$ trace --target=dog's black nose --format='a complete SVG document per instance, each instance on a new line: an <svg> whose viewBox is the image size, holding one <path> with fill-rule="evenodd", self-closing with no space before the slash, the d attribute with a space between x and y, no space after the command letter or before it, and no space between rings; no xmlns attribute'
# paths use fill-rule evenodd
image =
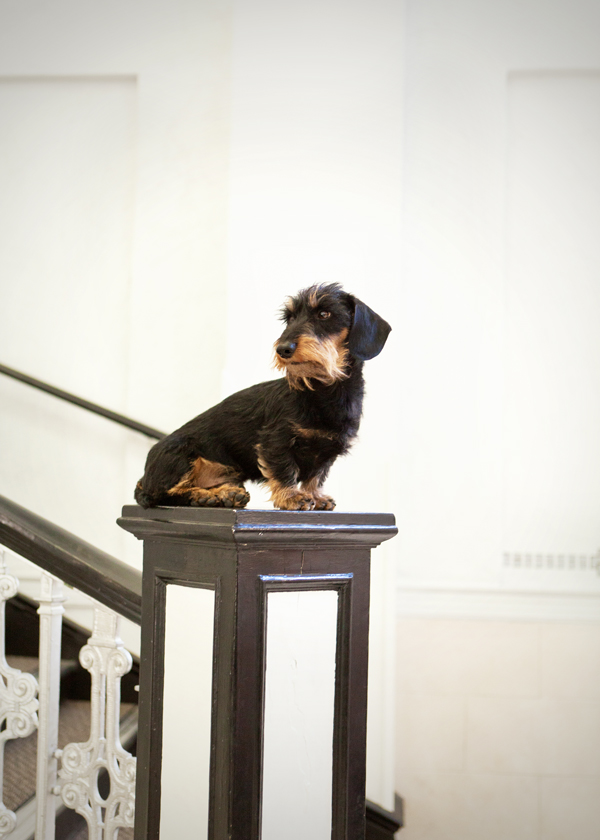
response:
<svg viewBox="0 0 600 840"><path fill-rule="evenodd" d="M297 345L295 342L289 341L285 341L287 342L282 342L277 345L276 350L277 353L281 358L288 359L292 357L296 349Z"/></svg>

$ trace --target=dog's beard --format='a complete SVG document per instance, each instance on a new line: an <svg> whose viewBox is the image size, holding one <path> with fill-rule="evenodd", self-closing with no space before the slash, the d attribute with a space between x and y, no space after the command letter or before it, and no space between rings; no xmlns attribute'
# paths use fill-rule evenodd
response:
<svg viewBox="0 0 600 840"><path fill-rule="evenodd" d="M300 337L293 359L287 360L281 359L275 352L273 367L285 373L291 388L298 389L304 387L314 390L311 380L317 381L327 385L332 385L337 381L347 378L347 363L348 351L343 342L348 332L344 332L337 336L320 340L313 336L305 335Z"/></svg>

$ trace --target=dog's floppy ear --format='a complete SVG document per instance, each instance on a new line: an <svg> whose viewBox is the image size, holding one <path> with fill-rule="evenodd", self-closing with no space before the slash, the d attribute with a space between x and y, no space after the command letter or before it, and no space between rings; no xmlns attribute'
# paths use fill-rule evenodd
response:
<svg viewBox="0 0 600 840"><path fill-rule="evenodd" d="M350 300L354 303L354 314L353 323L348 338L348 348L350 353L359 360L366 361L376 357L383 348L392 327L371 309L356 297L349 295Z"/></svg>

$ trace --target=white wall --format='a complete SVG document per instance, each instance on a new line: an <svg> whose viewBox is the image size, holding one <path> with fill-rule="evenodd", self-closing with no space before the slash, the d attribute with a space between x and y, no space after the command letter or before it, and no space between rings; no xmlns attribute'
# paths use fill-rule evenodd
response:
<svg viewBox="0 0 600 840"><path fill-rule="evenodd" d="M596 840L600 821L598 789L600 770L600 627L598 622L545 622L418 617L398 620L398 666L401 676L397 698L397 784L405 800L405 828L399 836L411 840L454 840L455 836L472 840Z"/></svg>
<svg viewBox="0 0 600 840"><path fill-rule="evenodd" d="M422 622L435 668L460 678L467 649L486 636L479 621L493 618L510 640L504 661L520 663L517 624L541 640L567 620L592 629L600 617L598 486L598 275L599 6L591 0L527 0L513 5L491 0L273 3L262 0L105 3L101 9L41 0L21 16L12 7L0 12L0 220L0 357L7 363L169 430L235 389L272 376L268 361L278 329L275 314L283 296L314 281L338 279L391 322L394 328L383 355L366 366L368 393L360 440L350 457L336 465L328 485L342 509L394 510L401 534L374 554L373 646L370 709L369 795L389 807L393 790L393 598L400 616L399 696L405 696L421 648L414 622ZM137 565L140 547L112 524L140 474L148 442L0 378L1 492ZM420 714L418 701L399 705L398 791L407 779L409 754L427 754L425 741L403 741ZM454 794L440 777L426 782L419 805L406 785L407 817L416 827L438 798ZM530 838L553 839L549 807L539 805ZM442 662L436 657L438 621L459 639ZM480 809L465 831L476 837L490 800L479 796ZM506 791L524 792L511 772L501 778ZM460 709L479 691L465 679ZM490 659L493 683L505 672ZM541 790L543 772L536 765L534 790ZM577 726L573 708L560 723ZM582 700L596 703L595 687Z"/></svg>
<svg viewBox="0 0 600 840"><path fill-rule="evenodd" d="M26 8L0 8L0 358L6 364L169 431L236 389L275 376L270 368L271 347L281 328L275 316L284 296L314 282L337 279L396 326L396 295L399 273L402 6L389 0L295 4L216 0L155 0L82 7L71 0L34 1ZM138 567L141 547L113 524L143 470L148 441L0 377L0 492ZM334 469L330 486L342 510L389 509L388 484L393 475L388 448L380 445L394 431L387 384L394 374L395 331L383 355L367 365L368 396L361 440L352 456ZM371 692L370 797L393 806L393 554L386 546L375 555ZM259 492L251 504L265 505Z"/></svg>
<svg viewBox="0 0 600 840"><path fill-rule="evenodd" d="M600 7L589 0L517 3L422 0L408 3L405 28L404 258L400 302L399 382L403 398L398 427L399 448L394 508L400 512L398 603L397 785L406 802L406 840L597 838L599 676L596 664L600 603L598 499L600 495L598 372L600 299L598 278L600 207L598 160L600 121L599 55Z"/></svg>
<svg viewBox="0 0 600 840"><path fill-rule="evenodd" d="M600 495L599 404L594 384L598 376L598 240L596 234L600 213L597 152L600 128L597 42L600 14L597 4L583 0L574 4L526 2L516 5L464 0L452 5L428 0L408 5L406 32L404 263L398 338L401 342L399 379L403 396L398 428L399 452L396 509L401 511L402 547L401 577L409 586L503 586L505 554L541 554L539 587L548 586L548 557L594 555L600 544L596 499Z"/></svg>

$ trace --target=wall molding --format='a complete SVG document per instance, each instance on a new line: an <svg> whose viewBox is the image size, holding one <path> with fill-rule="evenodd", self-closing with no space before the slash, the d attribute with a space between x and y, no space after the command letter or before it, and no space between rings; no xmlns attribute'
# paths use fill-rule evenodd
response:
<svg viewBox="0 0 600 840"><path fill-rule="evenodd" d="M397 588L397 617L450 618L522 621L589 621L600 622L600 591L554 591L523 588L481 587L451 584L411 584L399 581Z"/></svg>

